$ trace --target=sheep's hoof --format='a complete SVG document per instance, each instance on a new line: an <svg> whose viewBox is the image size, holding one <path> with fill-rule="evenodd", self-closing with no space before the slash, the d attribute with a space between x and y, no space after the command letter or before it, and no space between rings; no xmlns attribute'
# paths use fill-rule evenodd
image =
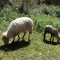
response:
<svg viewBox="0 0 60 60"><path fill-rule="evenodd" d="M50 41L51 43L51 38Z"/></svg>
<svg viewBox="0 0 60 60"><path fill-rule="evenodd" d="M18 41L19 43L19 38Z"/></svg>
<svg viewBox="0 0 60 60"><path fill-rule="evenodd" d="M54 42L53 39L52 42Z"/></svg>
<svg viewBox="0 0 60 60"><path fill-rule="evenodd" d="M20 39L24 40L24 38L22 38Z"/></svg>
<svg viewBox="0 0 60 60"><path fill-rule="evenodd" d="M20 38L20 36L18 39L19 42Z"/></svg>
<svg viewBox="0 0 60 60"><path fill-rule="evenodd" d="M59 41L56 42L59 43Z"/></svg>
<svg viewBox="0 0 60 60"><path fill-rule="evenodd" d="M14 41L11 42L14 43Z"/></svg>
<svg viewBox="0 0 60 60"><path fill-rule="evenodd" d="M43 38L43 41L45 41L45 38Z"/></svg>

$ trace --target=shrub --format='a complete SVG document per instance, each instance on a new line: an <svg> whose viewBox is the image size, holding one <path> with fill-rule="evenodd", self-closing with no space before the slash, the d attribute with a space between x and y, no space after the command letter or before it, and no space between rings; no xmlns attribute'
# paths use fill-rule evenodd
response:
<svg viewBox="0 0 60 60"><path fill-rule="evenodd" d="M1 10L0 15L1 20L0 18L0 20L12 21L10 20L14 19L20 15L15 11L8 5L7 5Z"/></svg>

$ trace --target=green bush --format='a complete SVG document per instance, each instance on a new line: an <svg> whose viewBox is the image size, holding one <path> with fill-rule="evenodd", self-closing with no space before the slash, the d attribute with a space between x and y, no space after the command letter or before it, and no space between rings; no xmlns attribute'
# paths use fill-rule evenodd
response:
<svg viewBox="0 0 60 60"><path fill-rule="evenodd" d="M59 18L56 18L49 15L44 14L40 12L41 13L35 13L37 12L36 8L35 10L30 12L30 17L33 19L34 23L34 30L38 32L43 32L45 26L48 25L52 25L58 29L59 30L60 21Z"/></svg>
<svg viewBox="0 0 60 60"><path fill-rule="evenodd" d="M47 15L42 12L41 13L41 8L43 8L43 5L42 7L38 7L33 9L30 9L28 14L27 15L23 13L19 13L16 11L12 9L10 5L5 5L7 6L3 7L3 9L0 9L1 13L0 11L0 29L3 30L1 29L5 30L5 26L7 29L7 27L12 20L18 17L24 16L28 16L28 17L32 18L32 19L34 23L34 30L38 32L43 32L44 28L47 24L53 25L55 27L59 30L60 30L60 22L59 18L54 17L49 14ZM56 9L55 5L54 8L55 9ZM59 11L59 9L56 10ZM44 6L46 7L48 6ZM50 7L52 8L52 6ZM48 9L49 8L47 8L47 9ZM54 11L55 10L53 10L53 11ZM3 27L3 28L2 29L2 27ZM51 10L52 10L52 9L51 9Z"/></svg>
<svg viewBox="0 0 60 60"><path fill-rule="evenodd" d="M7 5L4 7L3 8L0 13L0 22L2 20L11 21L16 18L19 17L19 14L15 11L8 5Z"/></svg>

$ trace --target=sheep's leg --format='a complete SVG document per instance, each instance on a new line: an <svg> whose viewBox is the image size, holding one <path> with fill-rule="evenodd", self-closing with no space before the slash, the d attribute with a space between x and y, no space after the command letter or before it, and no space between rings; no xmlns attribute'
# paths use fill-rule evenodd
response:
<svg viewBox="0 0 60 60"><path fill-rule="evenodd" d="M26 33L27 32L25 32L22 38L23 40L24 38L24 37Z"/></svg>
<svg viewBox="0 0 60 60"><path fill-rule="evenodd" d="M29 32L28 40L30 43L30 34L33 32Z"/></svg>
<svg viewBox="0 0 60 60"><path fill-rule="evenodd" d="M18 42L20 38L20 37L18 34Z"/></svg>
<svg viewBox="0 0 60 60"><path fill-rule="evenodd" d="M30 40L30 31L29 33L28 40Z"/></svg>
<svg viewBox="0 0 60 60"><path fill-rule="evenodd" d="M14 43L15 38L14 36L12 43Z"/></svg>

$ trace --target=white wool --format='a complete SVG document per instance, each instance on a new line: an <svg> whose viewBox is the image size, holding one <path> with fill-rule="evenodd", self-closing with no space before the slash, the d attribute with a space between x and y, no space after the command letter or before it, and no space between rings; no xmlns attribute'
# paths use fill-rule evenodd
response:
<svg viewBox="0 0 60 60"><path fill-rule="evenodd" d="M1 35L6 35L8 33L6 32L5 32Z"/></svg>
<svg viewBox="0 0 60 60"><path fill-rule="evenodd" d="M15 36L22 32L30 31L28 32L32 33L33 22L32 19L31 19L28 17L20 17L22 18L18 18L14 20L9 24L6 34L6 35L10 40L10 38Z"/></svg>

